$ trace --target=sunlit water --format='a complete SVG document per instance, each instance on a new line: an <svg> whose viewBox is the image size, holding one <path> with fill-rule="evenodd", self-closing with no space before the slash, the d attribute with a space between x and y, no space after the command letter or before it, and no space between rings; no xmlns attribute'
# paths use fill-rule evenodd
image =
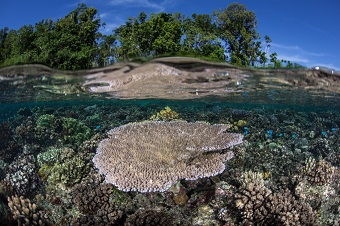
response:
<svg viewBox="0 0 340 226"><path fill-rule="evenodd" d="M184 213L186 209L199 211L202 206L208 205L216 215L210 217L210 223L215 222L222 225L227 222L245 222L252 221L256 223L271 224L260 218L249 219L241 214L235 215L237 211L250 211L232 203L222 202L218 189L225 183L234 188L231 193L236 193L243 182L238 180L245 172L259 172L263 174L267 186L274 191L286 188L293 194L298 203L306 204L319 214L314 223L321 225L331 225L337 221L338 210L333 208L339 204L336 200L339 194L338 178L340 119L340 108L339 75L323 74L319 77L305 71L266 71L244 70L201 63L190 64L170 63L163 63L177 73L173 76L188 76L180 81L183 86L170 86L158 78L137 77L126 72L132 79L118 89L107 84L123 79L101 75L100 70L76 74L59 72L24 71L7 73L0 71L0 121L2 126L1 139L10 139L1 141L1 180L16 184L10 175L21 170L11 167L19 156L31 154L36 158L39 153L44 152L52 147L71 147L77 154L80 143L69 142L60 134L49 140L38 140L47 138L42 135L36 136L28 133L36 131L37 119L43 115L54 115L56 119L73 118L85 124L90 130L91 137L98 133L103 139L108 130L124 124L146 120L168 106L179 114L179 118L188 121L205 121L212 124L225 123L231 126L229 131L244 134L244 143L238 156L226 166L226 171L217 179L189 184L181 182L189 201L180 204L176 201L169 201L168 208L180 206L182 210L173 210L186 215L189 223L199 225L202 219L211 213L192 214ZM318 195L314 201L309 195L311 191L298 193L295 189L305 186L298 183L296 178L300 177L310 158L317 162L323 159L333 170L332 178L316 185L312 184L306 187L316 186L313 191ZM58 206L51 205L42 210L51 215L51 209L67 209L72 207L65 205L80 205L77 201L66 201L66 195L57 188L36 177L34 183L39 184L35 189L27 188L23 191L15 184L10 185L15 189L1 193L4 197L16 194L32 199L38 193L60 198L62 204ZM4 208L0 217L7 219L6 215L15 214L7 209L7 202L2 200ZM145 207L154 210L163 205L158 200L151 200L152 205ZM133 214L141 214L136 208L124 213L124 220ZM76 184L83 184L87 175L81 175L82 180L69 187L70 192ZM77 222L78 217L65 214L64 218ZM209 200L202 202L197 200L192 204L194 198L205 197ZM51 216L46 222L56 222L56 216ZM36 163L35 175L42 166ZM195 186L203 186L202 191L194 190ZM125 66L121 66L107 73L121 70ZM221 217L224 208L231 209ZM203 187L209 187L210 197ZM33 222L33 218L27 214L26 218ZM321 189L328 194L321 195ZM95 148L88 151L94 154ZM211 188L216 193L211 195ZM97 80L95 74L102 78ZM9 151L14 153L4 155ZM173 199L167 196L163 199ZM139 200L132 194L133 199ZM231 199L229 195L224 198Z"/></svg>

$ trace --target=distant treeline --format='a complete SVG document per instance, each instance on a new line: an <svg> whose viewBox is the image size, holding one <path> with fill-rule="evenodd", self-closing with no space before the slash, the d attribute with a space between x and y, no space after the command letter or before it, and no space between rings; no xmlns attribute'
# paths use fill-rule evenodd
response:
<svg viewBox="0 0 340 226"><path fill-rule="evenodd" d="M270 46L271 40L268 36L264 36L264 47L262 44L260 35L256 30L257 22L255 13L246 9L243 4L233 3L223 10L216 10L211 14L192 14L191 18L179 13L164 13L152 14L148 17L143 11L135 18L129 18L127 22L114 30L110 35L99 33L100 27L105 27L105 23L101 23L97 9L81 4L66 16L56 21L49 19L40 21L34 25L26 25L17 30L11 30L7 27L0 29L0 66L28 63L41 63L54 68L76 70L108 65L120 61L126 61L135 59L146 60L162 55L180 55L193 56L218 61L226 61L241 66L267 66L279 68L283 65L290 68L301 66L277 59L277 54L273 53L268 57L266 52Z"/></svg>

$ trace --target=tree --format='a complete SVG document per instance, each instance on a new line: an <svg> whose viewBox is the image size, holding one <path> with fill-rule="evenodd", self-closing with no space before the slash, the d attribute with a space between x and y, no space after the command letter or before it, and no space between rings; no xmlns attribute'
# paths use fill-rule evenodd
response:
<svg viewBox="0 0 340 226"><path fill-rule="evenodd" d="M274 65L275 68L282 68L282 61L280 61L277 57L277 53L275 52L270 55L270 60Z"/></svg>
<svg viewBox="0 0 340 226"><path fill-rule="evenodd" d="M247 66L256 61L259 56L261 43L257 41L260 37L259 33L256 30L257 22L255 13L251 11L248 11L244 5L238 3L234 3L230 5L223 11L215 11L214 13L216 26L217 26L219 36L226 44L227 52L229 55L231 62L239 65L243 65Z"/></svg>
<svg viewBox="0 0 340 226"><path fill-rule="evenodd" d="M52 48L54 60L51 66L63 69L78 69L91 68L97 52L97 46L96 39L100 25L100 20L97 14L97 10L91 7L89 8L84 4L82 3L73 11L63 18L57 21L52 32L52 39L54 40L50 48Z"/></svg>
<svg viewBox="0 0 340 226"><path fill-rule="evenodd" d="M180 40L182 35L180 23L173 18L172 14L160 13L159 14L155 14L151 16L149 22L151 26L153 37L152 47L155 54L161 54L175 52L179 51L180 47Z"/></svg>
<svg viewBox="0 0 340 226"><path fill-rule="evenodd" d="M122 59L126 59L138 57L146 57L166 53L179 51L180 47L180 41L182 34L180 22L171 14L163 13L155 14L151 14L150 19L147 20L146 14L142 12L137 18L129 18L127 22L116 29L115 34L120 44L119 52Z"/></svg>
<svg viewBox="0 0 340 226"><path fill-rule="evenodd" d="M218 37L216 33L216 26L212 21L212 17L207 14L193 14L192 18L188 18L183 21L183 25L185 33L185 37L183 43L183 50L199 55L206 56L217 59L223 60L225 59L224 50Z"/></svg>
<svg viewBox="0 0 340 226"><path fill-rule="evenodd" d="M5 42L8 35L8 32L9 28L7 27L5 27L0 30L0 62L4 61L6 58L6 49L4 48L5 46Z"/></svg>
<svg viewBox="0 0 340 226"><path fill-rule="evenodd" d="M96 62L97 66L106 66L111 64L114 63L118 56L117 55L117 45L116 38L113 34L109 35L104 35L100 34L97 39L98 44L98 48L96 56Z"/></svg>

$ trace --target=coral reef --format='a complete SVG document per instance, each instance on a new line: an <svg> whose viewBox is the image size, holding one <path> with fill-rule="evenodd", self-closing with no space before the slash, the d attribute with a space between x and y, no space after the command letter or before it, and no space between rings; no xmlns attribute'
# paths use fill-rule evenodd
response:
<svg viewBox="0 0 340 226"><path fill-rule="evenodd" d="M240 187L235 195L235 206L241 211L242 225L254 225L258 224L263 225L315 225L316 223L315 213L311 207L295 198L288 189L281 191L273 192L265 186L262 173L257 173L249 171L243 174Z"/></svg>
<svg viewBox="0 0 340 226"><path fill-rule="evenodd" d="M157 121L151 122L134 123L115 128L109 132L110 137L101 141L98 147L97 152L93 160L100 173L105 175L106 181L115 185L120 189L126 191L139 191L143 192L160 191L165 191L174 183L179 179L183 178L191 180L215 175L224 171L225 167L224 162L232 158L233 152L221 153L216 152L233 146L242 143L243 135L224 132L228 127L222 124L211 125L203 122L189 123L182 121L163 122Z"/></svg>
<svg viewBox="0 0 340 226"><path fill-rule="evenodd" d="M192 224L195 225L202 225L217 226L219 225L218 221L214 218L216 218L215 216L214 209L207 205L203 205L198 208L197 215L193 220Z"/></svg>
<svg viewBox="0 0 340 226"><path fill-rule="evenodd" d="M33 155L23 154L19 156L17 160L13 161L8 167L6 176L4 180L11 185L12 188L17 195L24 195L30 194L37 190L39 186L40 182L39 178L37 173L38 169L36 165L36 161Z"/></svg>
<svg viewBox="0 0 340 226"><path fill-rule="evenodd" d="M140 209L135 212L135 213L128 216L124 224L124 226L166 226L187 225L191 225L184 216L181 215L175 208L171 210L170 210L163 208L158 208L154 209Z"/></svg>
<svg viewBox="0 0 340 226"><path fill-rule="evenodd" d="M294 190L294 194L301 200L303 200L310 205L313 209L318 210L318 214L320 217L318 220L318 225L336 225L339 220L335 216L339 215L339 210L334 206L337 206L339 202L339 194L340 190L339 183L333 183L339 176L339 171L338 167L334 167L331 163L323 159L320 159L316 162L314 158L310 157L305 161L305 165L300 169L300 173L294 177L295 186Z"/></svg>
<svg viewBox="0 0 340 226"><path fill-rule="evenodd" d="M132 199L125 193L119 191L110 184L102 183L104 178L98 177L93 176L86 179L80 184L78 184L72 188L72 200L83 215L74 220L74 225L99 225L103 224L108 225L116 225L120 222L121 223L123 216L123 211L127 212L131 211L132 207L127 206L129 201Z"/></svg>
<svg viewBox="0 0 340 226"><path fill-rule="evenodd" d="M1 139L0 146L0 160L7 161L12 160L13 158L17 153L18 144L17 143L13 138L13 135L11 131L9 123L3 122L4 123L0 123L0 141Z"/></svg>
<svg viewBox="0 0 340 226"><path fill-rule="evenodd" d="M339 225L340 181L340 138L340 113L331 109L278 108L237 105L245 109L232 109L229 104L210 101L205 102L156 100L130 101L114 100L99 102L90 99L88 103L79 101L72 104L29 105L21 110L15 108L6 120L1 118L0 127L0 225L33 225L37 224L54 225L246 225L329 225ZM101 151L100 163L106 170L105 175L100 175L92 160ZM35 198L35 194L44 194L45 199ZM242 141L242 145L232 146L230 142L234 144ZM178 121L179 117L190 122ZM115 128L107 135L109 128ZM236 131L242 134L230 134ZM112 183L113 178L119 182Z"/></svg>
<svg viewBox="0 0 340 226"><path fill-rule="evenodd" d="M56 162L60 160L60 155L62 154L63 150L62 148L56 148L50 147L47 151L39 153L37 156L37 161L39 165L39 166L43 166L45 164L49 165L53 165Z"/></svg>
<svg viewBox="0 0 340 226"><path fill-rule="evenodd" d="M46 213L42 210L41 203L43 199L44 201L44 197L40 195L36 195L35 202L31 202L28 198L26 198L23 196L14 196L8 197L8 205L13 216L13 219L17 221L18 225L40 225L38 226L48 225L48 219Z"/></svg>
<svg viewBox="0 0 340 226"><path fill-rule="evenodd" d="M61 117L57 117L53 115L49 114L45 114L38 117L36 121L36 128L37 136L40 136L46 138L46 140L51 140L53 141L58 139L62 139L65 143L75 145L79 145L85 140L90 138L91 132L89 128L82 122L78 120L73 118Z"/></svg>
<svg viewBox="0 0 340 226"><path fill-rule="evenodd" d="M331 180L333 176L334 172L334 168L331 163L324 160L325 159L320 159L317 163L314 158L308 158L310 159L306 160L306 164L304 168L302 170L302 177L306 177L305 178L310 184L315 185L321 185L328 184Z"/></svg>
<svg viewBox="0 0 340 226"><path fill-rule="evenodd" d="M159 112L155 114L150 117L150 120L165 121L169 121L179 119L179 114L171 109L171 108L167 106L162 110Z"/></svg>
<svg viewBox="0 0 340 226"><path fill-rule="evenodd" d="M63 162L62 163L56 162L53 166L52 170L50 170L50 174L48 177L47 182L52 186L60 183L61 184L69 187L80 182L83 177L85 177L89 171L89 164L85 162L82 158L76 156Z"/></svg>

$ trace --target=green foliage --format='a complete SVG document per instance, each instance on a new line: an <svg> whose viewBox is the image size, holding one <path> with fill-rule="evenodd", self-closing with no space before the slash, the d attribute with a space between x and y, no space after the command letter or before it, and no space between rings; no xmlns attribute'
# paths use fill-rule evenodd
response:
<svg viewBox="0 0 340 226"><path fill-rule="evenodd" d="M102 34L98 32L100 27L106 24L101 24L96 8L88 7L83 3L64 17L56 21L50 19L40 21L34 25L26 25L17 30L10 30L6 27L0 30L0 66L28 63L41 63L54 68L73 70L104 66L120 61L129 61L133 60L144 61L163 55L181 55L192 56L215 61L223 61L227 60L235 65L246 66L267 65L267 54L270 47L271 40L268 36L264 36L266 50L262 51L260 36L256 29L257 21L255 13L246 9L245 5L234 3L221 10L215 11L211 14L193 14L189 18L180 13L151 13L149 17L143 11L135 18L131 17L122 25L115 29L112 34ZM278 60L273 56L270 60L276 68L282 67L282 63L287 63L287 68L294 67L292 63Z"/></svg>
<svg viewBox="0 0 340 226"><path fill-rule="evenodd" d="M231 59L231 63L238 65L253 65L261 55L260 44L262 43L259 41L260 35L256 30L257 22L255 13L246 9L245 5L237 3L230 4L225 10L219 11L215 11L214 14L219 37L226 43L227 51Z"/></svg>
<svg viewBox="0 0 340 226"><path fill-rule="evenodd" d="M55 22L51 20L43 20L34 26L30 25L21 27L18 31L11 30L7 34L7 30L3 29L0 33L1 38L0 45L2 52L0 60L2 66L16 64L37 62L42 63L55 68L64 69L78 69L91 68L97 51L97 46L96 39L100 25L100 20L97 14L97 10L91 7L89 8L84 4L79 4L77 8L65 17Z"/></svg>
<svg viewBox="0 0 340 226"><path fill-rule="evenodd" d="M161 13L157 14L152 14L148 21L146 15L143 11L138 18L130 18L125 24L120 26L115 31L116 36L121 45L118 51L119 51L120 60L125 60L138 57L144 57L171 52L175 52L180 50L180 41L182 34L180 22L175 19L172 14Z"/></svg>

